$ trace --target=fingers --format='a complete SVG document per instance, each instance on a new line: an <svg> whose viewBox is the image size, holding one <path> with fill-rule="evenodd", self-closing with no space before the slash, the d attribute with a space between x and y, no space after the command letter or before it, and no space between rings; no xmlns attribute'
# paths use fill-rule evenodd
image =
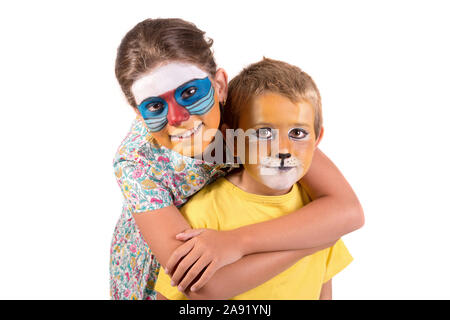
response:
<svg viewBox="0 0 450 320"><path fill-rule="evenodd" d="M197 277L208 264L210 264L211 260L208 256L201 256L190 269L187 274L183 277L182 281L179 283L178 288L179 291L183 291L190 285L192 281L196 279Z"/></svg>
<svg viewBox="0 0 450 320"><path fill-rule="evenodd" d="M179 240L185 241L197 236L207 229L188 229L176 235L176 239Z"/></svg>
<svg viewBox="0 0 450 320"><path fill-rule="evenodd" d="M176 266L180 259L190 252L194 246L194 242L192 241L188 241L177 248L171 255L166 265L165 269L166 273L171 274L173 270L174 266Z"/></svg>
<svg viewBox="0 0 450 320"><path fill-rule="evenodd" d="M203 273L199 280L191 287L191 291L196 291L201 289L211 278L217 270L217 265L214 261L212 262L211 262L207 268Z"/></svg>
<svg viewBox="0 0 450 320"><path fill-rule="evenodd" d="M189 268L200 258L201 254L202 253L198 250L193 249L189 252L181 261L176 268L171 278L172 280L171 285L174 286L179 284L179 282Z"/></svg>

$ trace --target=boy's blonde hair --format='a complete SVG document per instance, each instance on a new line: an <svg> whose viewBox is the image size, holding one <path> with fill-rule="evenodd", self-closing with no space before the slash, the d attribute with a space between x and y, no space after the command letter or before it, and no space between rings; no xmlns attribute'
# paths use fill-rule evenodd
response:
<svg viewBox="0 0 450 320"><path fill-rule="evenodd" d="M246 106L250 104L253 98L266 92L273 92L286 97L294 103L304 99L311 103L315 111L315 119L314 128L316 139L318 138L322 127L322 114L321 97L316 85L310 76L299 68L288 63L263 57L264 59L245 68L229 82L228 96L223 115L225 123L232 129L238 129L241 110Z"/></svg>

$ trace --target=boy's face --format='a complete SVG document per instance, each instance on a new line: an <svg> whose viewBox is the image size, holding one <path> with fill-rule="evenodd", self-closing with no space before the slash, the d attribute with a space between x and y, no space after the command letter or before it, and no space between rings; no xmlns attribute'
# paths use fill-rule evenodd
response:
<svg viewBox="0 0 450 320"><path fill-rule="evenodd" d="M316 139L314 128L315 111L313 106L305 100L295 103L285 97L275 93L269 92L254 98L250 104L241 113L239 124L244 131L251 129L255 130L255 134L246 140L245 155L244 167L246 172L257 182L272 190L287 190L306 173L310 166L314 151L320 139ZM253 155L249 154L257 151L256 164ZM253 161L249 161L249 157L253 157ZM266 149L262 146L266 143Z"/></svg>
<svg viewBox="0 0 450 320"><path fill-rule="evenodd" d="M154 69L133 83L131 90L135 98L137 106L136 113L142 117L152 135L161 145L187 156L193 156L202 152L211 141L218 128L220 116L219 100L223 94L221 79L210 79L206 73L195 65L177 62L173 62L161 66ZM216 76L221 77L221 68Z"/></svg>

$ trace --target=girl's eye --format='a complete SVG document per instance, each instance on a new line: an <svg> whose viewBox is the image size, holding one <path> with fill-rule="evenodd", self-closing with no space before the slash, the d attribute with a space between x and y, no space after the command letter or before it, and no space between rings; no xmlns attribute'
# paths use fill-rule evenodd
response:
<svg viewBox="0 0 450 320"><path fill-rule="evenodd" d="M190 87L186 89L182 92L181 96L182 98L183 99L187 99L191 97L197 92L197 88L195 87Z"/></svg>
<svg viewBox="0 0 450 320"><path fill-rule="evenodd" d="M289 137L293 138L294 139L301 139L305 138L308 134L305 130L298 128L294 128L289 131Z"/></svg>
<svg viewBox="0 0 450 320"><path fill-rule="evenodd" d="M147 110L151 112L156 112L161 111L164 107L163 103L159 102L154 102L156 103L152 103L147 106Z"/></svg>
<svg viewBox="0 0 450 320"><path fill-rule="evenodd" d="M260 139L271 139L272 137L272 129L270 128L261 128L256 130L256 136Z"/></svg>

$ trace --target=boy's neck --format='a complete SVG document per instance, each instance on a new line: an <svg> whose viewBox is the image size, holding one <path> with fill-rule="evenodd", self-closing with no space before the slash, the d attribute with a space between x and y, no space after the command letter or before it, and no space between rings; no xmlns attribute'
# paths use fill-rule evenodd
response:
<svg viewBox="0 0 450 320"><path fill-rule="evenodd" d="M268 196L277 196L287 194L292 188L292 186L286 189L282 190L274 190L255 180L245 169L242 169L231 173L225 177L226 179L237 187L246 192L259 195Z"/></svg>

